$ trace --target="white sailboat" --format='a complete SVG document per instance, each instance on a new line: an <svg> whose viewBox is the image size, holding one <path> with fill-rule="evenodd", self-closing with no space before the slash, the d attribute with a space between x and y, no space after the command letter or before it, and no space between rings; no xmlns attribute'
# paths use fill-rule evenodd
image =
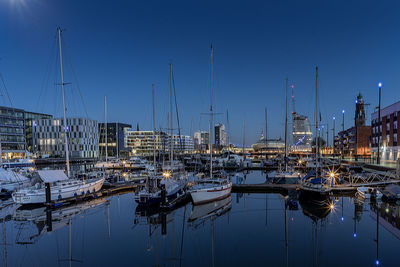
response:
<svg viewBox="0 0 400 267"><path fill-rule="evenodd" d="M318 113L318 67L316 67L316 112L315 116L316 124L316 150L315 154L316 158L315 173L316 174L310 173L304 177L300 189L300 196L304 198L308 197L312 199L325 198L329 197L331 189L330 183L332 178L334 179L335 174L330 173L329 176L331 177L325 177L321 175L320 168L319 142Z"/></svg>
<svg viewBox="0 0 400 267"><path fill-rule="evenodd" d="M29 178L22 175L11 170L7 170L3 168L0 167L0 191L3 192L11 192L28 186L31 184L31 180Z"/></svg>
<svg viewBox="0 0 400 267"><path fill-rule="evenodd" d="M154 172L149 177L146 183L146 187L140 191L135 196L135 201L142 205L160 205L164 199L162 199L162 191L165 190L165 201L169 202L184 194L184 190L187 184L187 180L186 173L183 168L175 168L175 162L173 158L173 141L170 142L170 161L168 165L163 165L163 174L157 173L156 165L155 142L153 142L153 156ZM172 93L172 64L170 64L170 77L171 81L170 83L171 109L170 120L171 140L173 136ZM154 99L154 85L153 88L153 124L154 140L155 140L155 122Z"/></svg>
<svg viewBox="0 0 400 267"><path fill-rule="evenodd" d="M210 177L201 179L196 184L191 187L190 192L192 200L195 205L209 202L216 200L222 199L228 197L231 193L232 186L232 182L227 180L227 178L217 178L213 177L213 161L212 157L213 151L212 143L213 113L212 89L213 65L213 48L211 44L211 94L210 117L210 132L209 137L210 163Z"/></svg>
<svg viewBox="0 0 400 267"><path fill-rule="evenodd" d="M287 116L288 110L288 78L286 78L286 91L285 110L285 154L284 158L285 168L284 170L280 170L275 173L274 177L280 179L299 179L301 174L288 166L288 114Z"/></svg>
<svg viewBox="0 0 400 267"><path fill-rule="evenodd" d="M61 29L58 28L59 53L60 59L60 65L61 81L63 105L64 125L64 137L66 157L67 177L62 170L47 170L39 171L39 176L44 183L50 183L51 187L51 199L54 200L60 201L64 199L90 193L94 193L100 190L106 178L96 178L85 180L71 179L69 157L66 110L65 99L63 64L61 34ZM43 183L38 183L33 187L19 190L13 193L12 197L15 203L22 204L38 204L46 202L46 197L44 185Z"/></svg>

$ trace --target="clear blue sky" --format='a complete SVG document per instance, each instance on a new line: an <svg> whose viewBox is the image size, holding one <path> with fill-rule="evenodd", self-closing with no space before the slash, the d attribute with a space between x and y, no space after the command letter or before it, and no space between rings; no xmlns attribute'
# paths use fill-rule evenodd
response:
<svg viewBox="0 0 400 267"><path fill-rule="evenodd" d="M283 136L285 76L295 85L296 111L314 118L315 65L319 65L320 105L323 122L329 121L331 127L333 114L341 118L341 110L346 109L345 127L353 123L355 98L359 91L363 94L366 102L370 104L367 118L377 104L377 82L383 81L382 106L388 105L400 99L399 81L400 61L400 21L399 16L400 4L396 1L157 1L0 0L0 71L4 78L14 106L28 110L61 115L61 95L55 85L57 81L54 43L57 25L65 29L66 57L72 64L90 118L103 121L103 97L107 94L109 120L135 124L139 122L142 129L151 129L151 84L156 85L157 124L166 127L169 107L169 63L173 62L178 102L183 132L189 134L190 130L208 129L208 118L199 114L209 110L209 68L210 42L214 44L215 112L225 113L228 108L233 142L241 144L243 119L246 123L246 143L251 144L257 140L264 125L264 107L269 109L269 137ZM73 83L67 87L68 114L85 116L76 83L67 61L65 81ZM226 115L218 115L215 120L226 123ZM3 96L0 104L7 104Z"/></svg>

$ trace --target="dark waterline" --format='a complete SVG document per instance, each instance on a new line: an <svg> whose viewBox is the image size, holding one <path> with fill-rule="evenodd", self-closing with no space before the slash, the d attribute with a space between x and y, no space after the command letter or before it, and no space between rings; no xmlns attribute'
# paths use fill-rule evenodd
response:
<svg viewBox="0 0 400 267"><path fill-rule="evenodd" d="M190 203L170 213L154 214L150 217L141 216L133 197L133 193L128 193L123 195L97 199L80 205L58 209L52 213L52 230L48 229L44 208L13 211L1 225L1 266L83 266L256 266L377 266L398 266L398 252L400 232L400 212L399 207L382 204L378 205L381 216L378 223L376 218L376 205L367 201L363 204L358 203L349 197L332 198L335 207L332 211L327 207L300 203L297 210L290 210L296 206L286 204L285 198L278 194L232 194L232 200L224 200L216 214L190 222L194 215ZM265 178L265 174L255 172L246 175L246 182L262 182ZM196 209L194 213L199 214L204 210ZM166 229L162 225L163 219L166 223ZM212 210L212 205L204 209ZM219 207L216 202L215 209Z"/></svg>

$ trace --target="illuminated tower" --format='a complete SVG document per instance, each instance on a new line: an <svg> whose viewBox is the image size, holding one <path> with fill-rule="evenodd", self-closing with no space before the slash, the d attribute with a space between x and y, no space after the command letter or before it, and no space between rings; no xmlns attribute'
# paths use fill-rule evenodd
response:
<svg viewBox="0 0 400 267"><path fill-rule="evenodd" d="M364 101L360 92L357 97L356 103L355 116L355 125L356 127L365 126L365 116Z"/></svg>

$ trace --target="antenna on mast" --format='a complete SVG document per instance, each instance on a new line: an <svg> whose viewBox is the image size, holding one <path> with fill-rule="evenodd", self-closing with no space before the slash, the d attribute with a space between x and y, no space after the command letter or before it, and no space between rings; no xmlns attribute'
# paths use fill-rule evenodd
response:
<svg viewBox="0 0 400 267"><path fill-rule="evenodd" d="M291 91L292 103L292 114L295 114L296 113L295 106L294 90L294 84L293 84L289 87L291 87Z"/></svg>

